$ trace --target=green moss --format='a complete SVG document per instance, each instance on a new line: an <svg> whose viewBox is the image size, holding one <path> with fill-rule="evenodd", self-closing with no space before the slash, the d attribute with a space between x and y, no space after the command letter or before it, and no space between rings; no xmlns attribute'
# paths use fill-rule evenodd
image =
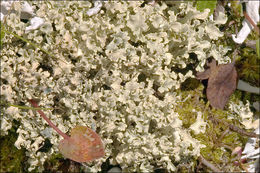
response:
<svg viewBox="0 0 260 173"><path fill-rule="evenodd" d="M185 107L185 109L180 109L178 112L180 116L180 118L182 121L183 125L185 128L189 128L191 124L195 123L197 114L195 113L197 112L192 112L193 107L191 105L187 105L189 106ZM187 118L188 117L190 118Z"/></svg>
<svg viewBox="0 0 260 173"><path fill-rule="evenodd" d="M260 60L257 55L256 50L253 50L255 49L244 47L241 51L241 57L237 58L237 60L236 65L239 77L239 79L243 80L250 83L251 85L259 87L260 77L260 70L259 72L260 66Z"/></svg>
<svg viewBox="0 0 260 173"><path fill-rule="evenodd" d="M196 89L200 84L199 80L197 80L193 78L188 78L188 79L184 81L181 85L181 90L186 91Z"/></svg>
<svg viewBox="0 0 260 173"><path fill-rule="evenodd" d="M25 150L26 151L24 148L20 149L20 150L15 147L14 144L17 138L16 130L13 127L10 131L9 129L8 135L1 137L0 138L0 172L26 172L26 162L27 158L25 154Z"/></svg>
<svg viewBox="0 0 260 173"><path fill-rule="evenodd" d="M202 109L205 107L204 102L203 100L199 100L202 96L203 85L198 85L196 84L198 83L194 82L195 85L199 87L195 89L188 84L188 88L192 88L191 90L187 89L187 87L186 86L182 86L182 88L176 92L178 92L178 94L182 95L183 99L184 98L192 97L189 99L188 99L184 102L178 104L178 107L176 111L177 111L180 116L179 118L181 119L185 128L189 128L191 124L195 123L195 122L197 118L197 113L192 111L195 109L197 110L195 111L203 111ZM184 88L186 89L183 89Z"/></svg>
<svg viewBox="0 0 260 173"><path fill-rule="evenodd" d="M224 143L231 146L242 146L242 144L247 141L242 140L247 138L242 138L241 135L240 135L236 133L231 133L227 135L226 134L222 141ZM238 140L242 142L239 143L237 142Z"/></svg>
<svg viewBox="0 0 260 173"><path fill-rule="evenodd" d="M224 151L223 149L222 151L222 149L218 147L219 148L215 148L214 152L211 153L214 155L212 155L214 159L214 162L218 164L222 163L222 159Z"/></svg>
<svg viewBox="0 0 260 173"><path fill-rule="evenodd" d="M200 141L206 147L201 149L201 154L204 158L212 163L220 166L229 164L231 166L224 166L227 170L237 170L241 171L240 168L232 164L232 158L231 154L233 149L238 146L244 146L248 139L248 137L239 134L230 130L227 134L223 135L226 131L229 128L227 124L233 125L243 129L243 124L242 126L238 119L230 119L230 112L226 110L215 109L210 106L208 108L206 105L207 99L206 101L205 90L201 83L196 89L189 90L179 91L183 98L190 96L186 101L179 104L176 110L179 114L185 128L187 128L196 121L198 111L203 112L203 117L207 124L205 133L201 133L196 135L191 133L192 137ZM239 92L235 92L231 97L230 101L237 103L241 98L242 94ZM220 120L220 122L215 122L210 119L211 116L216 119ZM196 111L192 111L194 108ZM226 108L229 106L227 104Z"/></svg>
<svg viewBox="0 0 260 173"><path fill-rule="evenodd" d="M62 166L60 165L64 165L61 163L65 162L65 160L61 154L59 153L57 154L53 154L50 158L45 161L44 166L44 171L47 172L55 172L61 169ZM68 164L67 164L68 166L70 165Z"/></svg>

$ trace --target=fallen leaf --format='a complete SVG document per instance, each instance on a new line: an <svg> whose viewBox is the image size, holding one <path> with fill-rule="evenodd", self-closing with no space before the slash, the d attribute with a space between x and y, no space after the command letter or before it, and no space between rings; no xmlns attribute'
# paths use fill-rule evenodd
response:
<svg viewBox="0 0 260 173"><path fill-rule="evenodd" d="M52 128L57 131L57 133L61 135L64 139L60 141L59 145L59 149L62 154L67 158L68 158L77 162L90 162L94 160L102 157L105 155L104 150L104 146L100 137L100 136L91 129L85 126L76 126L76 127L72 129L70 137L61 131L58 127L53 124L50 120L41 110L37 110L37 111L41 116L44 120L45 119ZM32 104L33 107L38 108L40 108L39 107L36 100L34 99L29 99L31 100L27 100Z"/></svg>
<svg viewBox="0 0 260 173"><path fill-rule="evenodd" d="M208 64L209 68L205 72L201 72L196 74L197 78L201 80L209 78L208 79L208 86L206 91L207 97L207 98L212 106L219 109L223 109L227 102L231 94L235 91L237 83L237 73L234 65L234 61L233 63L217 65L215 60L212 61L212 62Z"/></svg>
<svg viewBox="0 0 260 173"><path fill-rule="evenodd" d="M59 149L62 154L67 158L68 158L77 162L90 162L96 159L100 158L104 156L104 147L101 139L97 133L96 133L91 129L85 126L76 126L76 127L72 129L70 138L66 139L63 139L59 144Z"/></svg>

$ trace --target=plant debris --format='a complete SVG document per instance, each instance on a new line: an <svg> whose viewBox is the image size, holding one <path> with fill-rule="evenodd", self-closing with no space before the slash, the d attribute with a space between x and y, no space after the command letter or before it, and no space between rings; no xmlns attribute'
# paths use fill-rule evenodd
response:
<svg viewBox="0 0 260 173"><path fill-rule="evenodd" d="M235 91L237 84L237 72L235 68L235 62L230 63L226 64L216 65L216 61L214 60L208 64L209 68L203 72L198 72L196 75L197 79L204 80L204 79L208 79L208 84L206 92L207 98L212 106L216 108L221 109L223 110L231 94Z"/></svg>
<svg viewBox="0 0 260 173"><path fill-rule="evenodd" d="M104 149L105 151L104 146L100 137L100 136L91 129L85 126L76 126L76 127L72 129L70 137L61 131L58 127L53 124L50 120L41 110L37 110L37 111L41 116L41 117L45 119L52 128L57 131L57 133L61 135L64 139L60 141L59 146L60 147L58 147L60 151L65 157L77 162L90 162L96 159L103 157L105 154ZM38 108L38 105L35 100L32 99L28 101L34 106L32 107Z"/></svg>
<svg viewBox="0 0 260 173"><path fill-rule="evenodd" d="M104 148L103 144L99 135L89 128L85 126L76 126L76 127L72 129L70 138L68 139L63 139L59 144L59 149L62 154L67 158L68 158L77 162L90 162L96 159L103 157L105 153L104 152Z"/></svg>

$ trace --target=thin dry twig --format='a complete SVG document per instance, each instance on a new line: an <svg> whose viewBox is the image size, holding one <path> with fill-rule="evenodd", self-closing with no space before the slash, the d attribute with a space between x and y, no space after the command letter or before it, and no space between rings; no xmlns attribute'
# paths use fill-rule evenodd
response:
<svg viewBox="0 0 260 173"><path fill-rule="evenodd" d="M219 139L219 141L223 141L222 140L225 136L225 135L229 133L230 129L228 127L224 132L224 134L223 132Z"/></svg>
<svg viewBox="0 0 260 173"><path fill-rule="evenodd" d="M201 156L199 158L200 162L209 168L214 172L223 172L221 170L211 163Z"/></svg>
<svg viewBox="0 0 260 173"><path fill-rule="evenodd" d="M222 146L232 151L234 149L228 145L221 143L220 146Z"/></svg>
<svg viewBox="0 0 260 173"><path fill-rule="evenodd" d="M240 128L234 125L228 123L222 120L215 118L212 116L210 116L209 119L211 119L214 123L214 121L219 123L223 123L224 125L229 127L230 130L238 133L242 135L244 135L250 137L256 138L260 138L260 136L253 132L248 132L243 129Z"/></svg>
<svg viewBox="0 0 260 173"><path fill-rule="evenodd" d="M254 29L259 36L260 34L260 33L259 29L252 19L250 17L245 11L244 14L245 17L250 23L254 28Z"/></svg>
<svg viewBox="0 0 260 173"><path fill-rule="evenodd" d="M249 172L246 166L243 166L245 165L240 162L239 163L239 165L246 173L250 173Z"/></svg>

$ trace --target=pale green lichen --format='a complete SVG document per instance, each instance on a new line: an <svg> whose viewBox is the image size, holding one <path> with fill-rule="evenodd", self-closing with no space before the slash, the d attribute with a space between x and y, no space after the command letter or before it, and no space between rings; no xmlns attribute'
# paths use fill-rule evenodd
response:
<svg viewBox="0 0 260 173"><path fill-rule="evenodd" d="M204 133L205 133L207 123L203 120L202 116L202 112L197 112L197 118L195 123L190 126L190 130L191 129L193 130L195 134ZM195 111L194 109L193 111Z"/></svg>
<svg viewBox="0 0 260 173"><path fill-rule="evenodd" d="M106 147L106 156L89 164L87 170L95 172L101 170L101 164L109 157L111 164L119 164L124 171L150 172L154 169L160 167L165 168L169 171L176 171L179 163L185 163L189 167L194 167L194 161L187 163L187 158L197 158L200 154L201 149L208 147L195 136L204 133L206 124L205 117L201 115L203 109L194 105L184 94L176 91L187 78L194 77L193 71L203 71L206 60L209 56L213 56L219 63L225 63L231 60L225 55L229 49L225 47L215 45L214 40L223 35L215 25L225 23L224 16L216 23L208 19L208 11L198 12L191 2L175 2L141 6L142 2L135 1L121 2L104 2L103 8L97 15L89 16L85 13L92 7L91 3L86 1L70 1L62 2L31 1L30 4L37 8L36 15L43 18L47 22L40 28L24 35L26 24L20 21L19 15L13 13L7 16L6 24L8 29L38 44L42 47L56 56L53 58L27 45L19 43L13 36L7 35L3 41L3 49L1 53L1 79L6 81L1 87L1 94L5 101L18 104L23 103L27 105L27 99L40 98L40 107L54 107L53 111L45 111L46 115L64 132L68 132L77 125L86 125L94 128L103 140ZM45 121L31 110L27 111L11 108L4 108L6 114L2 121L1 135L11 128L13 118L21 123L17 131L18 137L14 145L18 148L23 147L27 149L28 162L30 166L28 170L42 171L45 160L53 154L59 152L57 147L61 137L48 126ZM49 139L53 145L49 151L45 152L37 151L44 144L44 139ZM184 111L180 106L185 107Z"/></svg>
<svg viewBox="0 0 260 173"><path fill-rule="evenodd" d="M243 102L241 101L239 101L239 104L231 104L229 105L229 109L237 115L241 123L244 125L245 129L255 129L259 127L259 119L257 120L256 121L249 107L250 105L248 100L246 104L241 103ZM230 116L230 119L235 118L232 116Z"/></svg>

